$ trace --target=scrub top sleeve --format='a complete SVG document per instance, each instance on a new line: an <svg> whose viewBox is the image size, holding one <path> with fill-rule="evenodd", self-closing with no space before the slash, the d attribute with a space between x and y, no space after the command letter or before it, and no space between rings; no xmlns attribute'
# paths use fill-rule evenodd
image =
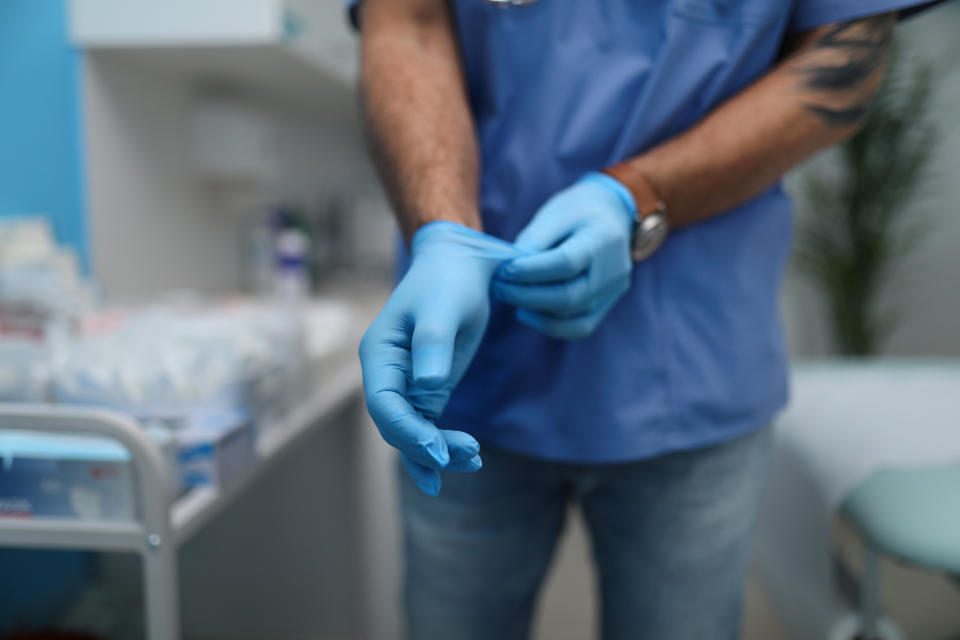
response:
<svg viewBox="0 0 960 640"><path fill-rule="evenodd" d="M846 21L892 11L899 11L901 20L941 3L945 0L798 0L789 27L789 31L801 31L815 28L827 24Z"/></svg>

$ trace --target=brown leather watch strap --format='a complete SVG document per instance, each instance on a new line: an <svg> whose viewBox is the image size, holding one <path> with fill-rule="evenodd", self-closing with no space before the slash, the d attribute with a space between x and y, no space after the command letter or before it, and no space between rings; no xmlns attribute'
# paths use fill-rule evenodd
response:
<svg viewBox="0 0 960 640"><path fill-rule="evenodd" d="M643 218L653 213L665 211L665 204L648 178L641 172L626 161L603 170L603 172L613 177L622 183L632 193L638 213Z"/></svg>

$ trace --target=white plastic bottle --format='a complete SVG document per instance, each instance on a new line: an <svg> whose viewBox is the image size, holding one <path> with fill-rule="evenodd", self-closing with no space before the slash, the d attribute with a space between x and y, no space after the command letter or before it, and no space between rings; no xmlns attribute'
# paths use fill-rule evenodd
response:
<svg viewBox="0 0 960 640"><path fill-rule="evenodd" d="M305 300L309 293L309 239L303 231L295 228L286 228L277 232L275 242L275 258L274 291L276 296L284 302L293 303L299 303Z"/></svg>

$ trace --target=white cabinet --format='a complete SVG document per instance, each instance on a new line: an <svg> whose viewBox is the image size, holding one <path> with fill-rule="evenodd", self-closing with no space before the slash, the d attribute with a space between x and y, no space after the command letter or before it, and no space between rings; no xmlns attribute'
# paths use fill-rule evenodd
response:
<svg viewBox="0 0 960 640"><path fill-rule="evenodd" d="M289 38L287 43L305 57L330 69L345 79L351 82L356 75L358 58L357 53L357 40L348 23L344 0L284 0L283 5L289 29L304 31Z"/></svg>
<svg viewBox="0 0 960 640"><path fill-rule="evenodd" d="M352 86L357 67L356 44L341 0L134 0L71 0L70 30L72 43L87 50L122 52L137 60L143 60L214 83L304 100L317 97L315 92L330 89L330 85L346 88Z"/></svg>
<svg viewBox="0 0 960 640"><path fill-rule="evenodd" d="M190 137L190 151L192 168L198 178L209 184L247 186L274 186L279 176L282 165L279 136L269 117L241 103L231 100L208 97L195 102L192 107Z"/></svg>

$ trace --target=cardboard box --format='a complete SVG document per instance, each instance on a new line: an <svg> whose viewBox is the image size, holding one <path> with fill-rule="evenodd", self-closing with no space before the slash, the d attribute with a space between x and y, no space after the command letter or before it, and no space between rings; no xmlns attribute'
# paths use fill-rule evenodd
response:
<svg viewBox="0 0 960 640"><path fill-rule="evenodd" d="M175 430L174 434L178 447L179 472L182 485L186 488L209 486L229 487L251 467L255 457L254 434L253 425L248 413L241 411L223 410L194 416L180 428Z"/></svg>
<svg viewBox="0 0 960 640"><path fill-rule="evenodd" d="M56 517L113 520L134 519L136 515L132 465L127 452L120 444L105 438L58 435L23 431L1 431L0 436L0 517Z"/></svg>

